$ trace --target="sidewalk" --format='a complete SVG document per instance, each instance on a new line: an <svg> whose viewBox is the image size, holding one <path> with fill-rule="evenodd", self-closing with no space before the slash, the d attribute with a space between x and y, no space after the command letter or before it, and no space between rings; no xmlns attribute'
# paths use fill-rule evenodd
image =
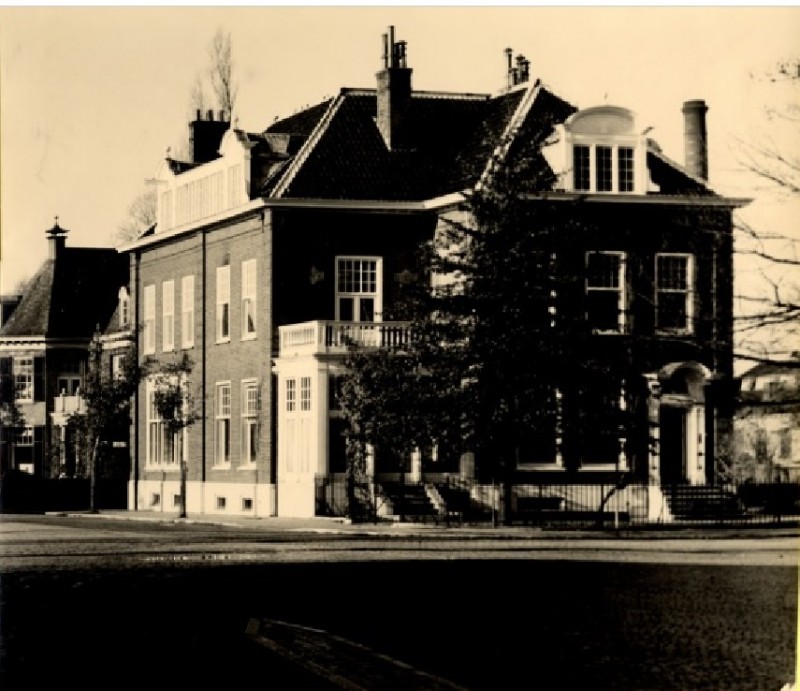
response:
<svg viewBox="0 0 800 691"><path fill-rule="evenodd" d="M546 528L534 526L493 526L489 524L464 525L450 524L405 523L386 521L353 524L346 518L315 517L308 518L217 516L205 514L190 515L186 518L179 518L177 513L148 511L104 510L96 514L85 512L48 512L47 515L174 524L201 525L253 530L263 532L289 532L351 536L399 538L407 537L464 539L473 538L506 540L511 539L553 539L564 540L607 539L615 537L619 539L758 539L800 537L800 526L775 526L768 524L724 527L716 526L625 526L616 531L611 526L604 529L578 528Z"/></svg>

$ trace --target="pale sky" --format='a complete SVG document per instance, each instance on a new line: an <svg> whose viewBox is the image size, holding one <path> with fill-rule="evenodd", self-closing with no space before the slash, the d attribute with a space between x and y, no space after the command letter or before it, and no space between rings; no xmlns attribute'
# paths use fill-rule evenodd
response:
<svg viewBox="0 0 800 691"><path fill-rule="evenodd" d="M701 97L709 103L710 179L725 193L751 197L763 194L740 171L735 156L737 142L762 126L766 87L750 75L764 75L779 60L797 56L800 45L799 8L697 8L387 7L111 8L0 8L0 289L8 291L17 280L31 276L46 255L45 232L57 214L72 246L110 246L131 201L143 190L170 145L175 149L187 135L190 112L190 89L196 74L207 67L207 45L218 27L231 32L239 91L236 115L243 130L261 131L273 121L337 93L341 87L373 87L381 56L381 34L395 24L397 40L406 40L415 89L493 93L505 86L505 47L531 60L531 74L575 106L586 107L606 102L632 108L669 157L683 162L681 103Z"/></svg>

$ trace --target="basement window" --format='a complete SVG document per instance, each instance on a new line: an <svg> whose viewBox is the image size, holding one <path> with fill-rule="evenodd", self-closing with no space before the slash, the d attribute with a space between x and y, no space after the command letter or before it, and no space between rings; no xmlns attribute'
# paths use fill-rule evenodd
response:
<svg viewBox="0 0 800 691"><path fill-rule="evenodd" d="M250 498L243 498L242 501L242 510L245 511L251 511L253 508L253 500Z"/></svg>
<svg viewBox="0 0 800 691"><path fill-rule="evenodd" d="M216 506L217 510L224 510L226 507L226 498L224 497L217 497L216 500Z"/></svg>

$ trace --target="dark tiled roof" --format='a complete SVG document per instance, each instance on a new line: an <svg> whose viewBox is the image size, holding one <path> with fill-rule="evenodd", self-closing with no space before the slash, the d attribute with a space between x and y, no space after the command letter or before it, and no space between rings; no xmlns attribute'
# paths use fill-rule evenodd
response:
<svg viewBox="0 0 800 691"><path fill-rule="evenodd" d="M345 90L331 107L331 117L319 139L311 144L311 150L283 193L285 197L361 200L414 201L432 198L467 188L476 183L526 94L522 88L491 98L484 95L413 93L407 121L413 149L392 151L387 148L376 125L376 95L374 90ZM547 124L547 135L551 125L566 118L575 109L541 88L528 119ZM321 121L320 105L309 111L308 120ZM261 191L270 194L274 180ZM274 126L286 127L285 121Z"/></svg>
<svg viewBox="0 0 800 691"><path fill-rule="evenodd" d="M63 248L56 261L47 259L31 281L18 307L0 331L0 336L44 336L56 338L81 337L90 337L98 326L103 332L116 309L119 287L128 283L128 258L112 249L80 248Z"/></svg>
<svg viewBox="0 0 800 691"><path fill-rule="evenodd" d="M703 196L712 196L715 194L708 187L689 175L681 168L677 164L673 165L671 161L659 153L652 151L647 152L647 163L652 179L660 188L659 194L674 195Z"/></svg>
<svg viewBox="0 0 800 691"><path fill-rule="evenodd" d="M299 112L291 116L277 121L266 128L265 133L276 133L300 135L305 137L309 136L327 110L333 99L329 99L316 105Z"/></svg>

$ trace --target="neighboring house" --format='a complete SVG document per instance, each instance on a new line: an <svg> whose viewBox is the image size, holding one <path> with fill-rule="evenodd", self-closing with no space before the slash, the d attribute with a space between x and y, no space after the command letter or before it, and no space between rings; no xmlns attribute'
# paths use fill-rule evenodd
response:
<svg viewBox="0 0 800 691"><path fill-rule="evenodd" d="M79 473L80 459L76 458L76 447L66 428L70 415L84 409L80 394L87 368L87 347L94 333L99 329L107 343L108 367L118 360L119 349L131 336L128 312L119 312L123 302L127 305L128 264L113 248L66 247L67 231L56 224L48 232L49 255L27 286L20 302L0 329L0 397L5 409L14 407L22 417L22 426L15 435L11 429L3 426L0 459L3 471L11 469L27 472L41 478L72 477ZM128 430L121 430L114 462L106 467L125 477L129 474Z"/></svg>
<svg viewBox="0 0 800 691"><path fill-rule="evenodd" d="M577 415L590 406L630 407L640 423L635 438L620 440L618 428L524 450L518 470L518 482L614 483L623 472L657 492L660 485L713 482L715 450L731 433L733 410L732 361L732 211L746 202L719 196L707 185L705 103L685 103L686 166L667 158L628 109L607 105L578 110L529 77L526 60L509 67L509 84L495 95L413 91L404 42L398 42L385 36L386 51L375 89L344 89L335 97L252 134L208 118L193 122L194 161L166 160L158 170L158 223L153 232L128 246L140 351L167 362L187 352L195 365L191 377L198 417L180 445L169 439L152 403L152 383L144 382L139 393L134 438L136 462L130 488L130 508L174 511L180 506L178 448L188 464L188 511L266 515L315 515L315 479L345 472L343 424L334 393L336 376L342 375L348 342L372 348L402 335L404 324L385 321L407 281L427 280L415 263L415 251L458 211L463 192L478 185L494 155L525 148L527 133L546 127L559 137L538 153L552 180L549 199L581 200L575 220L587 229L556 252L563 282L555 288L561 309L575 311L594 333L585 358L625 358L638 374L629 381L600 381L571 389L567 362L564 388L552 396L557 415ZM410 476L473 477L473 463L416 458ZM387 474L377 456L369 471Z"/></svg>
<svg viewBox="0 0 800 691"><path fill-rule="evenodd" d="M732 473L735 480L776 481L800 481L800 352L794 362L758 364L741 376L740 406L736 412Z"/></svg>

